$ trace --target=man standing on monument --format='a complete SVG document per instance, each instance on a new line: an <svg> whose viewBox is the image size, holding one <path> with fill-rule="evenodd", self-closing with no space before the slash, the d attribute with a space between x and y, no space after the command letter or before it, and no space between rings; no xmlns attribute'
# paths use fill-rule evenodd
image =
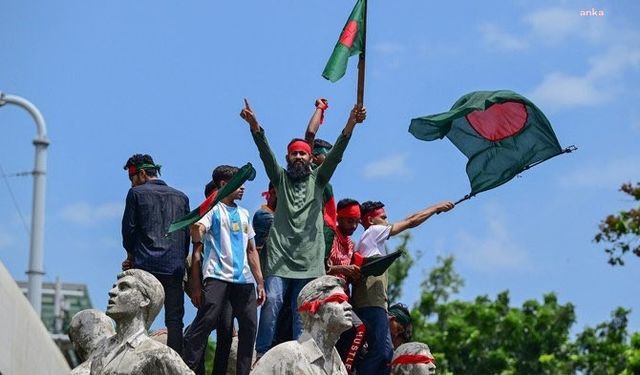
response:
<svg viewBox="0 0 640 375"><path fill-rule="evenodd" d="M293 335L296 340L300 335L302 328L296 300L301 289L310 280L325 274L324 263L325 244L323 234L323 192L341 159L356 124L364 121L367 112L361 107L354 107L345 126L334 147L326 156L324 163L316 169L311 168L311 145L303 139L293 139L287 147L287 169L280 167L275 156L269 147L264 131L259 124L253 111L245 99L245 107L239 115L248 123L268 177L275 187L278 201L274 216L274 222L269 235L267 243L269 253L265 266L265 287L267 294L267 299L261 311L256 348L259 357L270 348L276 328L276 320L283 303L290 303L293 314ZM291 294L290 301L283 301L283 297L289 290Z"/></svg>
<svg viewBox="0 0 640 375"><path fill-rule="evenodd" d="M127 172L132 185L126 197L126 204L122 221L123 246L127 253L127 258L122 264L122 269L138 268L151 273L159 280L164 289L165 324L168 332L167 345L178 353L182 352L184 304L183 278L185 273L185 262L189 248L189 234L186 228L167 235L167 231L171 223L189 213L189 202L187 196L181 192L168 186L163 180L159 179L160 165L156 165L150 155L135 154L127 160L124 168Z"/></svg>
<svg viewBox="0 0 640 375"><path fill-rule="evenodd" d="M388 276L386 270L382 275L363 277L353 285L352 304L356 313L365 324L368 347L368 352L360 362L357 369L358 373L376 375L389 375L389 369L388 365L393 355L393 349L387 312L388 302L387 296ZM435 214L451 210L454 206L452 202L442 202L417 212L398 222L390 224L387 218L383 203L368 201L361 204L361 222L365 229L360 241L357 245L355 251L364 257L386 255L385 243L388 238L421 224Z"/></svg>
<svg viewBox="0 0 640 375"><path fill-rule="evenodd" d="M219 320L221 312L229 302L232 307L233 317L237 318L239 327L236 370L238 375L248 375L250 371L257 327L257 306L263 302L265 297L263 280L258 255L254 241L255 234L251 225L248 211L237 205L236 200L242 199L244 192L244 185L220 200L212 209L193 225L191 230L194 244L191 268L191 298L198 311L196 316L185 336L183 358L190 368L196 369L204 355L209 336ZM237 167L222 165L213 170L213 179L217 188L221 190L238 171ZM226 374L226 364L214 363L214 374ZM257 286L257 299L254 281ZM197 278L201 273L203 280ZM229 342L232 337L225 337Z"/></svg>

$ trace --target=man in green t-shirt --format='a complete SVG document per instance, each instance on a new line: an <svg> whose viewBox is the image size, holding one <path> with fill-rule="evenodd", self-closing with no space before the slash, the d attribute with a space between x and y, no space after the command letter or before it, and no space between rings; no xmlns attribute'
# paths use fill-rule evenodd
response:
<svg viewBox="0 0 640 375"><path fill-rule="evenodd" d="M299 292L308 281L325 274L324 262L325 250L323 231L323 192L341 159L356 124L365 120L366 110L362 107L355 106L352 110L345 126L331 151L327 153L324 163L316 169L311 169L311 145L304 139L293 139L287 147L287 169L280 167L268 144L264 131L259 124L253 111L245 98L245 107L239 114L249 125L267 175L274 186L279 201L274 214L274 221L269 233L267 244L269 251L266 264L264 265L267 300L262 307L255 352L260 356L270 349L276 327L277 316L284 302L290 304L293 314L293 339L299 338L302 328L296 300ZM290 290L290 301L283 301L283 296Z"/></svg>

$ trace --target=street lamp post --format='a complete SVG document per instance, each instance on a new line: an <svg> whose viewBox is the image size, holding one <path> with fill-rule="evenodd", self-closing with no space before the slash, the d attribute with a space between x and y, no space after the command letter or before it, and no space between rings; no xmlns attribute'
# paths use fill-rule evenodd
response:
<svg viewBox="0 0 640 375"><path fill-rule="evenodd" d="M34 178L33 193L32 216L30 247L29 268L27 272L28 276L28 299L39 317L41 313L42 281L42 276L44 275L43 264L44 215L46 177L47 149L49 142L46 133L46 125L43 117L38 109L26 99L16 96L5 94L0 91L0 108L7 103L17 105L28 111L35 121L37 128L37 135L33 142L35 149L35 167L33 173Z"/></svg>

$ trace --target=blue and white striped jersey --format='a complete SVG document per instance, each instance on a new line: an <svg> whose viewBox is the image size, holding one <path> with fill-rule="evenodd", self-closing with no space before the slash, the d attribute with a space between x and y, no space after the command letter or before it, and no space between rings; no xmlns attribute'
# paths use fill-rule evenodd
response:
<svg viewBox="0 0 640 375"><path fill-rule="evenodd" d="M249 268L246 250L248 241L253 240L255 234L250 222L249 212L240 206L230 207L221 202L216 205L202 218L197 222L205 226L206 231L204 241L204 250L202 268L203 278L213 278L234 283L254 283L254 278Z"/></svg>

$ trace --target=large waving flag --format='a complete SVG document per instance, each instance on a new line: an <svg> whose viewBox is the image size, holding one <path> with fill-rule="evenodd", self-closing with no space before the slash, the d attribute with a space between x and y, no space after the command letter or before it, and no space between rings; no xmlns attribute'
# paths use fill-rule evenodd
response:
<svg viewBox="0 0 640 375"><path fill-rule="evenodd" d="M418 139L430 141L446 137L469 159L466 168L471 186L471 192L468 197L504 184L523 171L536 164L563 153L572 151L576 148L562 149L547 118L534 104L524 97L512 91L502 90L498 91L478 91L467 94L460 98L448 112L412 119L409 130Z"/></svg>
<svg viewBox="0 0 640 375"><path fill-rule="evenodd" d="M359 54L364 50L365 44L365 0L357 0L355 5L345 25L331 56L327 63L322 76L332 82L335 82L344 76L347 67L348 57Z"/></svg>
<svg viewBox="0 0 640 375"><path fill-rule="evenodd" d="M201 203L198 208L193 210L188 214L170 225L168 233L170 233L188 226L198 221L221 200L236 190L247 181L253 181L257 173L251 163L248 163L240 168L236 174L229 180L225 186L209 195L204 202Z"/></svg>

